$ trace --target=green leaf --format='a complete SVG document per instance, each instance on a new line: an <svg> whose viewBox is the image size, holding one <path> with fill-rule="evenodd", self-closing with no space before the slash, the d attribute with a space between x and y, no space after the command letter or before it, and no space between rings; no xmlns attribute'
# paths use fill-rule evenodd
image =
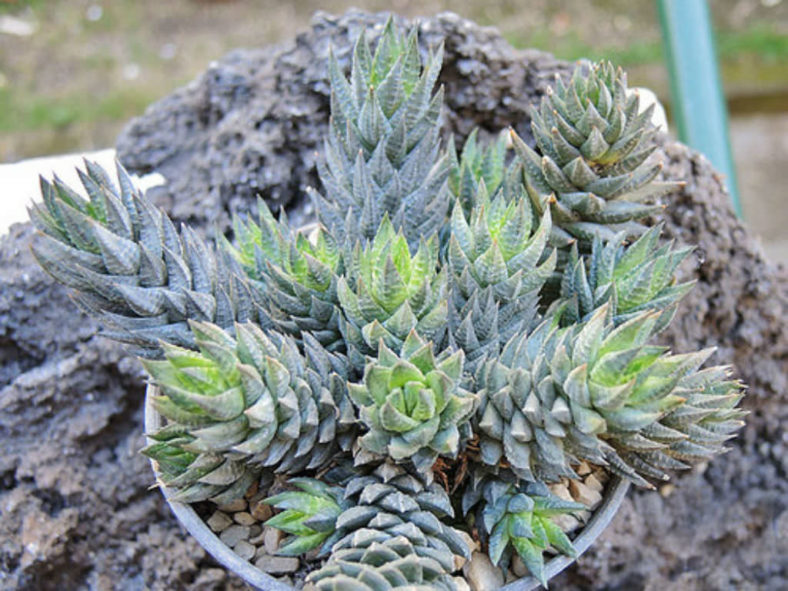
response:
<svg viewBox="0 0 788 591"><path fill-rule="evenodd" d="M513 538L512 544L531 574L545 587L547 587L547 581L544 569L544 562L541 549L534 545L530 540L523 538Z"/></svg>
<svg viewBox="0 0 788 591"><path fill-rule="evenodd" d="M380 418L381 426L388 431L399 433L405 433L418 427L421 423L405 414L393 403L391 397L380 407Z"/></svg>

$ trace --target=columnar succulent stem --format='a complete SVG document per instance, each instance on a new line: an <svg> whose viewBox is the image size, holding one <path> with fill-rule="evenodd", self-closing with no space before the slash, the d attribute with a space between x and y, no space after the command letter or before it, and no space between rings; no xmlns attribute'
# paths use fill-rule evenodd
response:
<svg viewBox="0 0 788 591"><path fill-rule="evenodd" d="M443 223L449 203L447 179L449 172L448 158L440 148L439 119L443 98L442 89L433 95L432 91L441 68L443 50L441 46L423 61L419 53L416 28L405 38L389 19L373 54L364 33L359 37L354 48L350 80L345 78L332 54L329 61L329 75L332 89L329 131L324 148L325 161L319 162L319 171L325 194L312 192L319 218L333 234L352 243L359 239L372 239L386 214L397 230L401 230L411 245L437 231Z"/></svg>
<svg viewBox="0 0 788 591"><path fill-rule="evenodd" d="M593 65L589 73L578 67L568 85L557 76L555 89L548 92L538 109L532 110L532 128L537 145L535 151L512 132L514 147L523 165L524 181L537 211L552 210L554 225L553 239L558 244L569 244L574 238L588 246L595 236L609 242L621 231L628 236L640 235L646 228L638 221L662 210L662 206L648 202L681 187L680 183L655 181L661 170L660 164L649 164L648 159L657 146L652 140L656 130L651 123L652 106L640 114L638 93L628 91L625 73L608 62Z"/></svg>
<svg viewBox="0 0 788 591"><path fill-rule="evenodd" d="M42 203L30 207L31 219L40 232L33 242L33 253L43 268L58 281L76 290L75 302L98 317L107 328L105 335L130 345L132 352L145 357L160 357L160 341L193 348L193 336L186 323L189 319L213 322L223 327L231 327L235 321L252 321L257 319L256 303L258 296L242 271L230 259L216 252L188 227L177 230L167 215L155 207L134 188L125 170L118 164L117 171L119 187L114 184L107 173L96 164L85 161L87 172L78 171L88 198L83 197L56 178L52 183L41 179Z"/></svg>

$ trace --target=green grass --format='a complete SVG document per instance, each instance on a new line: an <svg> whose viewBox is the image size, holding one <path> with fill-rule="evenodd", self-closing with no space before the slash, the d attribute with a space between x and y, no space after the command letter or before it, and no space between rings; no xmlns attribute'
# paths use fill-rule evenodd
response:
<svg viewBox="0 0 788 591"><path fill-rule="evenodd" d="M156 93L137 90L115 91L97 98L80 95L69 95L60 97L42 96L27 96L4 87L0 92L0 132L8 132L31 131L41 129L62 129L74 124L87 122L124 120L142 113L147 105L158 97Z"/></svg>
<svg viewBox="0 0 788 591"><path fill-rule="evenodd" d="M526 37L513 33L507 35L507 40L516 47L533 47L551 52L560 58L570 60L585 58L594 60L607 59L625 67L658 63L664 59L660 41L635 42L624 47L608 45L592 46L583 41L574 30L560 37L553 36L546 30ZM788 36L776 30L775 26L765 23L757 23L742 31L721 31L716 34L716 43L718 55L722 61L733 60L746 56L765 63L774 63L788 58Z"/></svg>
<svg viewBox="0 0 788 591"><path fill-rule="evenodd" d="M718 53L722 59L735 59L743 55L755 56L766 62L775 62L788 58L788 35L778 32L774 26L766 23L759 23L743 31L737 32L722 32L718 34L716 39Z"/></svg>
<svg viewBox="0 0 788 591"><path fill-rule="evenodd" d="M0 89L0 133L66 129L124 121L143 112L147 104L171 91L173 79L155 75L132 85L124 83L109 91L103 85L101 94L83 90L77 81L53 94L35 92L33 83L9 84ZM89 52L79 57L80 79L86 90L101 75L111 76L119 66L119 61L137 63L146 71L157 72L161 65L157 45L138 38L133 32L144 25L144 11L132 0L103 3L104 13L99 22L85 22L83 5L61 0L0 0L0 13L20 13L27 7L40 17L55 8L72 7L70 35L76 35L79 44L92 35L112 33L126 49L122 58L107 52ZM744 87L764 87L783 89L788 78L788 38L772 22L754 22L741 31L719 31L715 37L724 79ZM504 33L506 37L515 47L534 47L548 51L563 59L573 60L583 57L595 60L608 59L628 69L662 64L664 58L661 44L652 24L650 37L642 40L625 36L613 44L612 39L586 39L577 25L562 35L553 35L546 26L529 33L517 32ZM60 36L53 36L44 25L31 40L52 45L51 50L56 52ZM8 56L1 56L0 67L8 75L12 70Z"/></svg>

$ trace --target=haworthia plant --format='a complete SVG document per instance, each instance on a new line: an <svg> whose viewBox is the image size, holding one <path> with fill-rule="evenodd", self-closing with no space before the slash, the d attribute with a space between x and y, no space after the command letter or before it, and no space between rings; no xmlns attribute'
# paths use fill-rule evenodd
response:
<svg viewBox="0 0 788 591"><path fill-rule="evenodd" d="M178 499L191 501L214 497L236 480L218 482L217 473L228 479L244 466L278 472L294 473L327 465L339 449L349 449L354 435L355 415L347 395L347 361L342 357L328 353L315 339L305 338L303 354L290 337L272 333L266 334L253 323L236 325L234 338L219 326L191 321L198 352L164 344L165 359L145 361L144 366L162 393L151 402L170 423L150 436L161 442L148 447L143 452L159 462L174 454L173 446L195 455L199 470L191 462L184 472L163 480L165 484L179 489Z"/></svg>
<svg viewBox="0 0 788 591"><path fill-rule="evenodd" d="M423 341L414 330L405 339L399 356L381 343L377 357L365 367L363 383L350 385L349 395L359 409L360 420L369 430L358 442L369 451L401 461L410 459L419 472L429 472L439 455L456 457L463 442L468 440L471 434L469 420L475 406L476 397L458 387L463 368L462 350L439 360L435 357L432 344Z"/></svg>
<svg viewBox="0 0 788 591"><path fill-rule="evenodd" d="M532 129L538 146L534 150L513 133L514 146L523 165L524 182L537 210L552 209L554 224L554 240L565 244L575 239L588 243L596 236L610 241L619 231L633 237L646 229L638 220L661 211L662 205L650 203L652 199L676 190L681 184L656 180L661 170L661 164L649 164L648 158L656 148L653 138L656 130L651 123L653 105L640 114L638 94L628 90L625 73L608 62L593 65L588 73L578 67L568 84L557 76L555 89L548 92L539 107L532 110Z"/></svg>
<svg viewBox="0 0 788 591"><path fill-rule="evenodd" d="M298 232L290 227L283 213L281 221L276 220L264 201L258 199L259 221L234 219L234 230L237 248L224 238L224 247L243 268L266 302L260 310L260 323L299 338L302 332L308 332L329 350L341 349L343 344L339 328L337 281L343 270L342 252L335 238L322 227L315 228L314 240L310 240L303 232Z"/></svg>
<svg viewBox="0 0 788 591"><path fill-rule="evenodd" d="M103 321L106 336L131 345L134 352L147 358L161 355L160 341L193 348L194 341L186 320L210 321L227 328L237 321L257 320L257 295L243 272L225 255L218 253L187 226L178 231L165 213L154 206L136 190L124 169L118 164L118 186L99 165L86 162L86 172L78 171L87 199L56 178L52 183L41 178L42 203L30 207L31 219L40 232L33 242L33 253L43 268L58 281L76 290L75 302Z"/></svg>
<svg viewBox="0 0 788 591"><path fill-rule="evenodd" d="M423 59L419 51L416 30L405 37L389 19L373 54L365 34L358 38L353 52L350 78L346 79L333 55L329 59L329 78L331 82L331 119L319 171L325 194L312 192L319 218L336 236L351 241L373 238L385 214L389 217L397 230L401 229L410 244L439 230L449 204L449 190L446 182L449 172L448 156L440 149L439 120L444 92L432 93L442 62L442 46Z"/></svg>
<svg viewBox="0 0 788 591"><path fill-rule="evenodd" d="M410 331L415 330L427 340L440 340L445 332L448 310L447 299L447 272L438 268L438 241L435 235L419 242L415 254L411 255L407 241L401 232L397 233L386 214L373 240L364 244L358 241L346 260L347 274L339 279L337 289L341 311L340 328L344 337L349 357L357 368L364 368L364 355L375 353L380 342L399 351Z"/></svg>
<svg viewBox="0 0 788 591"><path fill-rule="evenodd" d="M76 301L106 325L105 335L125 343L141 358L155 388L150 402L165 420L143 452L155 461L160 481L174 500L227 502L242 496L273 472L281 489L267 500L277 512L267 523L288 535L279 551L290 556L311 552L327 557L307 578L320 590L460 589L455 570L477 541L495 564L506 565L514 555L545 585L545 551L575 555L571 539L560 530L555 516L580 510L583 506L551 496L547 484L574 479L581 460L646 488L718 453L741 426L743 387L725 366L703 367L713 350L673 354L656 342L692 284L675 279L691 249L660 241L661 225L646 226L664 207L654 201L680 185L659 181L660 165L651 163L655 133L620 71L607 63L577 70L569 82L559 79L533 114L534 146L505 130L486 143L472 132L459 153L453 139L443 143L440 126L442 91L433 92L441 67L441 49L421 50L416 29L403 34L391 19L373 41L367 31L357 39L348 78L331 56L327 76L331 84L331 118L319 167L322 189L312 193L319 221L314 228L292 229L283 213L278 220L261 200L257 220L236 220L233 241L220 237L217 249L187 227L179 228L140 194L120 167L117 187L106 172L90 162L81 174L85 197L58 180L42 182L43 202L30 210L39 232L32 249L42 266L58 281L74 289Z"/></svg>

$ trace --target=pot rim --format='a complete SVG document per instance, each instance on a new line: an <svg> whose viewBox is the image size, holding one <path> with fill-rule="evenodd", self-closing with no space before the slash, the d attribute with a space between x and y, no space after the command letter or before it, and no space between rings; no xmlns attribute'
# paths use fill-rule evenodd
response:
<svg viewBox="0 0 788 591"><path fill-rule="evenodd" d="M190 505L169 500L174 492L160 482L156 462L151 459L150 463L160 489L165 499L178 520L206 551L225 567L249 584L262 591L293 591L294 587L284 584L240 557L213 532ZM575 558L564 555L557 555L545 564L545 574L548 581L565 569L589 548L609 524L619 508L630 486L630 482L612 474L610 483L605 491L602 503L593 513L591 518L573 542L578 554ZM144 425L146 434L152 432L162 426L162 417L156 412L151 401L158 389L155 385L149 383L146 390L144 413ZM538 588L540 584L534 577L529 576L503 586L499 591L530 591ZM150 438L146 438L149 445L154 442Z"/></svg>

